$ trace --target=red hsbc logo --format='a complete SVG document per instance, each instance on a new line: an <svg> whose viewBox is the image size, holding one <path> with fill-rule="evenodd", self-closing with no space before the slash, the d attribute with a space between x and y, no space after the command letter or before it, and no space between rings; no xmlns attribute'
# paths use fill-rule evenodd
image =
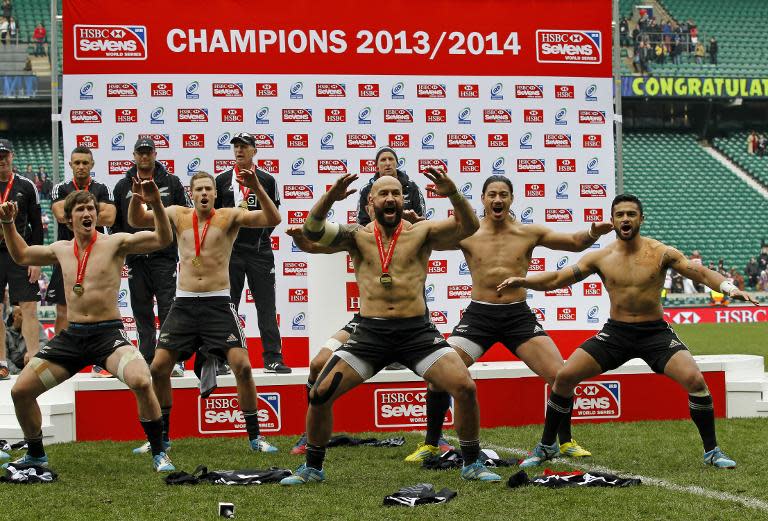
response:
<svg viewBox="0 0 768 521"><path fill-rule="evenodd" d="M511 111L508 109L483 109L483 119L485 123L512 123Z"/></svg>
<svg viewBox="0 0 768 521"><path fill-rule="evenodd" d="M195 123L208 122L208 110L203 108L177 108L177 118L178 122Z"/></svg>
<svg viewBox="0 0 768 521"><path fill-rule="evenodd" d="M396 428L420 426L424 427L427 421L426 400L426 388L420 387L418 388L400 388L378 389L374 392L375 406L375 424L377 428ZM442 424L447 425L453 425L453 410L451 405Z"/></svg>
<svg viewBox="0 0 768 521"><path fill-rule="evenodd" d="M283 199L313 199L313 185L283 185Z"/></svg>
<svg viewBox="0 0 768 521"><path fill-rule="evenodd" d="M286 138L287 140L287 148L308 148L309 145L308 140L308 134L287 134Z"/></svg>
<svg viewBox="0 0 768 521"><path fill-rule="evenodd" d="M270 237L271 249L275 251L279 250L280 248L280 243L279 236L273 236L275 235L271 236Z"/></svg>
<svg viewBox="0 0 768 521"><path fill-rule="evenodd" d="M325 122L335 123L346 122L346 108L325 108Z"/></svg>
<svg viewBox="0 0 768 521"><path fill-rule="evenodd" d="M446 98L446 89L445 85L441 84L417 84L417 98Z"/></svg>
<svg viewBox="0 0 768 521"><path fill-rule="evenodd" d="M470 285L449 285L447 288L447 299L454 299L471 298L472 286Z"/></svg>
<svg viewBox="0 0 768 521"><path fill-rule="evenodd" d="M305 288L290 288L288 291L288 302L301 302L303 303L308 302L308 290Z"/></svg>
<svg viewBox="0 0 768 521"><path fill-rule="evenodd" d="M347 148L376 148L376 140L375 135L371 134L346 134L346 142Z"/></svg>
<svg viewBox="0 0 768 521"><path fill-rule="evenodd" d="M523 117L525 123L544 123L544 111L540 109L524 109L524 119Z"/></svg>
<svg viewBox="0 0 768 521"><path fill-rule="evenodd" d="M288 210L288 220L287 224L292 225L300 225L304 224L304 223L307 218L309 214L309 210Z"/></svg>
<svg viewBox="0 0 768 521"><path fill-rule="evenodd" d="M443 168L448 173L448 164L446 159L418 159L418 171L423 174L425 172L430 168L438 169L439 168ZM429 192L427 195L429 196Z"/></svg>
<svg viewBox="0 0 768 521"><path fill-rule="evenodd" d="M358 312L360 309L360 295L359 288L356 282L346 282L346 295L347 311L352 312Z"/></svg>
<svg viewBox="0 0 768 521"><path fill-rule="evenodd" d="M515 87L515 98L538 99L543 98L543 85L521 84L517 84Z"/></svg>
<svg viewBox="0 0 768 521"><path fill-rule="evenodd" d="M307 277L307 262L285 261L287 262L283 262L283 276L294 276Z"/></svg>
<svg viewBox="0 0 768 521"><path fill-rule="evenodd" d="M475 84L458 84L458 98L479 98L479 85Z"/></svg>
<svg viewBox="0 0 768 521"><path fill-rule="evenodd" d="M447 316L447 311L430 311L430 319L433 324L438 325L443 325L448 323Z"/></svg>
<svg viewBox="0 0 768 521"><path fill-rule="evenodd" d="M278 97L278 85L275 83L256 83L256 97Z"/></svg>
<svg viewBox="0 0 768 521"><path fill-rule="evenodd" d="M474 134L465 134L447 134L446 139L448 148L476 148L476 139Z"/></svg>
<svg viewBox="0 0 768 521"><path fill-rule="evenodd" d="M221 122L244 122L244 112L243 108L221 108Z"/></svg>
<svg viewBox="0 0 768 521"><path fill-rule="evenodd" d="M525 197L530 198L541 198L545 197L545 184L525 184Z"/></svg>
<svg viewBox="0 0 768 521"><path fill-rule="evenodd" d="M99 149L99 137L96 133L96 135L77 135L76 137L77 147L83 147L93 149Z"/></svg>
<svg viewBox="0 0 768 521"><path fill-rule="evenodd" d="M571 30L545 30L541 29L536 31L536 38L537 48L536 53L537 61L541 63L597 64L601 62L601 31Z"/></svg>
<svg viewBox="0 0 768 521"><path fill-rule="evenodd" d="M348 173L347 164L346 160L334 159L319 159L317 169L319 174L344 174Z"/></svg>
<svg viewBox="0 0 768 521"><path fill-rule="evenodd" d="M332 83L316 83L316 97L320 98L323 97L346 97L346 87L344 84Z"/></svg>
<svg viewBox="0 0 768 521"><path fill-rule="evenodd" d="M398 108L393 109L384 109L384 123L413 123L413 109Z"/></svg>
<svg viewBox="0 0 768 521"><path fill-rule="evenodd" d="M545 163L544 159L517 159L517 172L528 172L545 173Z"/></svg>
<svg viewBox="0 0 768 521"><path fill-rule="evenodd" d="M572 307L562 307L564 308L557 307L557 320L562 321L576 321L576 308Z"/></svg>
<svg viewBox="0 0 768 521"><path fill-rule="evenodd" d="M212 84L212 93L213 97L243 97L243 83L217 82Z"/></svg>
<svg viewBox="0 0 768 521"><path fill-rule="evenodd" d="M234 167L235 163L235 159L214 159L214 174L218 174L229 169Z"/></svg>
<svg viewBox="0 0 768 521"><path fill-rule="evenodd" d="M600 197L604 198L607 197L607 193L605 185L595 184L580 184L580 197Z"/></svg>
<svg viewBox="0 0 768 521"><path fill-rule="evenodd" d="M169 174L175 175L175 160L171 159L163 160L165 159L158 159L158 162L161 163L166 170Z"/></svg>
<svg viewBox="0 0 768 521"><path fill-rule="evenodd" d="M481 169L481 163L480 159L471 158L473 159L466 158L468 159L460 159L460 163L459 168L460 173L480 173Z"/></svg>
<svg viewBox="0 0 768 521"><path fill-rule="evenodd" d="M409 148L410 145L409 134L389 134L389 147L394 148Z"/></svg>
<svg viewBox="0 0 768 521"><path fill-rule="evenodd" d="M447 259L439 259L437 260L430 260L428 264L428 269L427 274L446 274L448 269L447 264Z"/></svg>
<svg viewBox="0 0 768 521"><path fill-rule="evenodd" d="M555 85L554 90L554 94L556 99L574 99L574 85Z"/></svg>
<svg viewBox="0 0 768 521"><path fill-rule="evenodd" d="M445 108L435 108L433 109L425 109L425 119L426 123L447 123L447 112Z"/></svg>
<svg viewBox="0 0 768 521"><path fill-rule="evenodd" d="M136 323L134 317L130 316L122 316L121 319L123 323L124 329L126 331L136 331Z"/></svg>
<svg viewBox="0 0 768 521"><path fill-rule="evenodd" d="M133 167L134 163L130 160L110 160L108 163L108 171L109 175L124 175L129 169Z"/></svg>
<svg viewBox="0 0 768 521"><path fill-rule="evenodd" d="M545 212L545 222L573 222L573 217L571 209L562 209L564 208L557 209L547 208Z"/></svg>
<svg viewBox="0 0 768 521"><path fill-rule="evenodd" d="M584 124L605 124L606 120L604 111L590 110L579 110L579 123Z"/></svg>
<svg viewBox="0 0 768 521"><path fill-rule="evenodd" d="M347 224L355 224L357 221L357 211L355 210L348 210L347 213Z"/></svg>
<svg viewBox="0 0 768 521"><path fill-rule="evenodd" d="M531 258L528 269L531 272L546 271L546 258Z"/></svg>
<svg viewBox="0 0 768 521"><path fill-rule="evenodd" d="M70 111L70 122L73 124L101 124L102 122L101 111L97 109L74 109Z"/></svg>
<svg viewBox="0 0 768 521"><path fill-rule="evenodd" d="M354 264L350 255L346 254L346 261L347 273L354 273ZM354 220L353 223L355 222Z"/></svg>
<svg viewBox="0 0 768 521"><path fill-rule="evenodd" d="M600 207L595 209L584 209L584 222L603 222L603 211Z"/></svg>
<svg viewBox="0 0 768 521"><path fill-rule="evenodd" d="M115 123L134 123L138 122L138 110L135 108L126 108L122 109L115 109Z"/></svg>
<svg viewBox="0 0 768 521"><path fill-rule="evenodd" d="M151 92L151 97L172 97L174 92L173 87L173 83L164 83L161 82L157 83L151 83L150 94Z"/></svg>
<svg viewBox="0 0 768 521"><path fill-rule="evenodd" d="M548 148L571 148L571 134L545 134L544 139L544 146Z"/></svg>
<svg viewBox="0 0 768 521"><path fill-rule="evenodd" d="M602 296L602 282L583 282L583 296Z"/></svg>
<svg viewBox="0 0 768 521"><path fill-rule="evenodd" d="M265 159L267 158L257 160L257 167L258 167L268 173L275 175L279 174L279 159Z"/></svg>
<svg viewBox="0 0 768 521"><path fill-rule="evenodd" d="M556 159L556 171L559 173L572 173L576 172L576 159L567 159Z"/></svg>
<svg viewBox="0 0 768 521"><path fill-rule="evenodd" d="M563 296L572 297L572 290L571 286L566 286L566 287L548 291L545 291L545 296L550 297L554 297Z"/></svg>
<svg viewBox="0 0 768 521"><path fill-rule="evenodd" d="M259 134L252 134L255 144L255 148L264 149L270 148L274 148L275 145L274 140L274 134L267 134L261 133Z"/></svg>
<svg viewBox="0 0 768 521"><path fill-rule="evenodd" d="M282 122L312 122L312 114L311 109L301 109L284 108L282 111Z"/></svg>
<svg viewBox="0 0 768 521"><path fill-rule="evenodd" d="M379 84L358 84L358 96L362 98L368 98L379 97L380 93Z"/></svg>
<svg viewBox="0 0 768 521"><path fill-rule="evenodd" d="M74 35L75 43L74 56L76 60L147 60L146 34L146 26L114 25L78 25L74 25Z"/></svg>
<svg viewBox="0 0 768 521"><path fill-rule="evenodd" d="M583 148L602 148L601 139L601 134L583 134Z"/></svg>
<svg viewBox="0 0 768 521"><path fill-rule="evenodd" d="M376 164L375 160L371 159L360 159L359 163L360 167L359 169L361 174L372 174L376 173Z"/></svg>
<svg viewBox="0 0 768 521"><path fill-rule="evenodd" d="M132 83L107 83L106 89L106 93L107 97L137 97L137 85Z"/></svg>
<svg viewBox="0 0 768 521"><path fill-rule="evenodd" d="M183 148L205 148L205 134L183 134Z"/></svg>
<svg viewBox="0 0 768 521"><path fill-rule="evenodd" d="M240 406L239 398L236 393L214 393L205 398L200 397L198 404L198 429L201 434L242 433L246 430L245 418ZM280 394L275 392L268 393L258 393L257 406L257 415L260 432L279 432L281 427Z"/></svg>
<svg viewBox="0 0 768 521"><path fill-rule="evenodd" d="M507 148L509 145L509 134L488 134L488 148Z"/></svg>

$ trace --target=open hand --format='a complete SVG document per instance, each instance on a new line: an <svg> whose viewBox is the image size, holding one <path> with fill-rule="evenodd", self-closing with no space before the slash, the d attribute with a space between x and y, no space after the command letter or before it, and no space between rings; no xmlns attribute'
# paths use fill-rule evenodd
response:
<svg viewBox="0 0 768 521"><path fill-rule="evenodd" d="M442 196L450 196L457 192L456 184L447 176L446 170L442 167L436 168L430 167L423 173L435 186L435 188L426 188L430 193Z"/></svg>
<svg viewBox="0 0 768 521"><path fill-rule="evenodd" d="M506 288L517 288L524 287L523 285L526 279L523 277L509 277L497 286L497 291L501 291Z"/></svg>
<svg viewBox="0 0 768 521"><path fill-rule="evenodd" d="M348 188L358 178L358 174L344 174L338 178L327 193L327 196L333 201L340 201L347 198L347 197L358 190Z"/></svg>

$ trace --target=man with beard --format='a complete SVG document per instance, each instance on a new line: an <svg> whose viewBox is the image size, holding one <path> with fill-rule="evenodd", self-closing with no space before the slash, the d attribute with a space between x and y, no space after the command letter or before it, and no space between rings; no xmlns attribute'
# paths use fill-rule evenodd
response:
<svg viewBox="0 0 768 521"><path fill-rule="evenodd" d="M475 385L464 364L425 315L423 288L431 251L468 237L478 229L478 221L468 202L459 192L443 170L431 170L425 174L434 184L436 193L450 198L456 215L449 219L412 224L401 220L403 211L403 186L392 176L383 176L372 184L369 197L376 220L365 227L326 222L326 217L334 202L343 200L356 190L347 190L358 175L342 175L313 207L302 229L309 240L350 254L355 268L355 275L360 291L360 323L350 337L327 362L310 393L310 403L307 415L307 437L306 464L301 465L293 475L280 481L284 485L298 485L326 480L323 465L326 447L332 431L332 405L336 399L374 375L392 361L399 361L430 382L449 392L455 400L457 430L465 464L460 476L466 480L499 481L501 477L489 471L479 460L479 417Z"/></svg>
<svg viewBox="0 0 768 521"><path fill-rule="evenodd" d="M503 175L492 175L484 182L481 198L485 213L478 231L470 237L450 245L447 249L460 249L466 259L472 279L472 300L447 341L456 351L468 367L472 365L497 342L501 343L551 386L559 369L563 366L563 360L555 344L540 325L526 302L526 291L522 289L501 293L495 288L510 272L523 277L527 272L534 248L539 247L577 252L587 249L602 235L608 233L613 229L610 223L593 223L589 230L569 234L559 233L539 224L522 225L509 212L513 199L513 189L511 181ZM418 463L441 452L439 445L444 417L450 405L449 395L430 386L426 394L427 426L426 439L404 461ZM591 456L590 452L582 448L571 436L571 423L569 416L559 425L560 453L575 457Z"/></svg>
<svg viewBox="0 0 768 521"><path fill-rule="evenodd" d="M160 331L157 350L151 366L152 383L162 409L163 425L163 441L166 448L170 446L169 429L172 400L171 372L176 362L186 360L194 354L205 357L200 376L201 396L205 397L215 388L216 364L227 362L235 377L240 407L243 414L251 451L276 452L277 448L269 444L259 431L256 391L244 333L240 325L239 317L231 301L229 271L221 268L228 266L233 245L241 227L273 227L280 223L280 215L276 207L260 184L254 170L240 170L236 178L238 183L253 191L261 209L249 211L239 207L214 209L216 194L214 178L206 172L198 172L191 177L190 184L194 208L173 205L167 208L168 217L176 230L180 262L176 298ZM152 225L152 212L146 210L134 194L129 209L129 221L132 226L145 228Z"/></svg>
<svg viewBox="0 0 768 521"><path fill-rule="evenodd" d="M13 227L18 208L14 202L8 202L0 206L0 221L11 256L21 265L47 265L59 262L61 267L67 299L68 327L41 348L25 367L11 390L16 414L28 447L27 453L14 463L48 466L48 459L43 448L42 419L36 397L73 376L85 366L95 364L104 367L129 387L136 396L140 421L151 447L154 468L159 472L176 470L163 450L161 410L151 385L150 373L145 361L125 333L117 302L121 271L126 254L143 254L162 248L171 243L173 237L170 223L163 209L159 192L152 180L140 183L145 200L156 208L154 215L154 231L105 235L96 231L99 207L94 195L87 191L73 191L64 202L64 213L75 237L71 240L57 242L47 246L29 246Z"/></svg>
<svg viewBox="0 0 768 521"><path fill-rule="evenodd" d="M663 310L659 296L667 268L671 268L686 277L720 291L732 298L759 304L749 295L739 290L718 273L693 263L677 250L653 239L641 236L639 232L644 219L642 204L636 196L622 193L612 201L611 218L618 240L605 247L584 256L574 265L556 272L546 272L526 277L512 276L497 286L500 293L507 288L528 288L541 291L559 288L576 283L593 274L599 274L611 301L610 318L599 333L582 344L558 372L547 404L544 430L541 440L521 466L535 466L559 453L555 437L560 423L569 416L575 387L582 381L619 367L632 358L641 358L657 373L666 375L681 385L688 393L690 415L698 430L704 444L704 463L720 468L734 468L737 464L719 448L716 440L713 401L703 376L687 348L663 319Z"/></svg>
<svg viewBox="0 0 768 521"><path fill-rule="evenodd" d="M111 191L107 186L92 179L91 174L94 164L92 153L90 149L85 147L76 147L71 154L70 165L73 174L72 181L56 184L52 191L52 203L51 210L58 223L57 240L70 240L74 237L64 214L64 201L71 192L81 190L93 193L99 205L98 219L96 224L100 233L104 233L104 227L112 226L114 222L116 211ZM67 327L67 314L65 294L61 269L60 265L56 264L53 269L50 282L47 289L45 300L56 305L56 317L54 329L56 335ZM94 367L92 372L94 376L112 376L102 368Z"/></svg>

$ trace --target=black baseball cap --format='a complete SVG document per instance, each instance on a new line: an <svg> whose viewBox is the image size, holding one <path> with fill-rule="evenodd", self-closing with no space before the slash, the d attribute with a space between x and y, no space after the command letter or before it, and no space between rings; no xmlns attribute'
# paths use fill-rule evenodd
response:
<svg viewBox="0 0 768 521"><path fill-rule="evenodd" d="M153 150L155 149L155 144L153 140L147 137L140 137L136 142L134 146L134 152L142 148L149 148Z"/></svg>
<svg viewBox="0 0 768 521"><path fill-rule="evenodd" d="M255 147L256 144L255 139L252 135L246 132L239 132L234 135L230 140L230 144L233 144L239 142L250 146Z"/></svg>
<svg viewBox="0 0 768 521"><path fill-rule="evenodd" d="M8 152L12 153L13 149L11 141L10 141L6 139L0 139L0 152Z"/></svg>

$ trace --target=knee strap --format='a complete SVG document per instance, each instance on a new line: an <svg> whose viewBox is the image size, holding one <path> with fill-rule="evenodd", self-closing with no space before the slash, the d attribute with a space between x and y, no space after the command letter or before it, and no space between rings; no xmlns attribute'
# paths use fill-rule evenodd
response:
<svg viewBox="0 0 768 521"><path fill-rule="evenodd" d="M322 394L318 392L318 388L326 378L336 364L342 359L334 354L327 363L321 374L316 381L310 394L309 399L309 403L313 405L321 405L327 402L339 386L343 378L343 374L339 372L335 373L329 386L327 391Z"/></svg>
<svg viewBox="0 0 768 521"><path fill-rule="evenodd" d="M135 360L140 360L145 361L138 349L132 348L125 352L121 357L118 364L118 367L116 376L121 382L125 383L124 372L127 365L131 362Z"/></svg>
<svg viewBox="0 0 768 521"><path fill-rule="evenodd" d="M50 364L45 360L33 356L27 365L36 373L46 390L49 390L56 386L60 383L56 379L50 369Z"/></svg>

